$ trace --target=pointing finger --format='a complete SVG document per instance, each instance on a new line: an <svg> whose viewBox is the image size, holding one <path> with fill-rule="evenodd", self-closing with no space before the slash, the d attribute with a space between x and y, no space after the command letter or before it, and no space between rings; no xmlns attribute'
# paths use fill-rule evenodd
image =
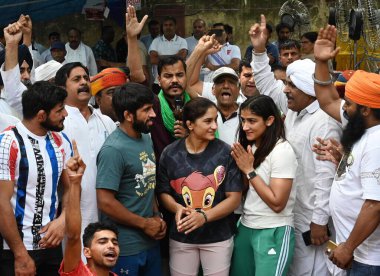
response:
<svg viewBox="0 0 380 276"><path fill-rule="evenodd" d="M79 156L79 152L77 148L77 145L75 140L72 140L73 149L74 157L78 157Z"/></svg>
<svg viewBox="0 0 380 276"><path fill-rule="evenodd" d="M261 14L261 18L260 16L261 22L261 26L266 27L266 20L265 15Z"/></svg>

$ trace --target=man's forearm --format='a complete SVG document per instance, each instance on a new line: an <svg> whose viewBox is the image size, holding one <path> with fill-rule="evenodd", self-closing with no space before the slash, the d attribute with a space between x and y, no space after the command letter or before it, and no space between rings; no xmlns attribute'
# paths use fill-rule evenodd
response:
<svg viewBox="0 0 380 276"><path fill-rule="evenodd" d="M2 201L0 204L0 232L2 236L15 256L15 257L25 255L23 254L28 254L26 249L20 237L12 207L9 201Z"/></svg>
<svg viewBox="0 0 380 276"><path fill-rule="evenodd" d="M353 251L366 239L373 233L380 223L380 202L372 200L365 200L357 219L353 229L350 234L345 244L349 249Z"/></svg>
<svg viewBox="0 0 380 276"><path fill-rule="evenodd" d="M18 65L18 45L11 44L7 44L6 47L5 51L5 56L4 71L10 70L11 69Z"/></svg>
<svg viewBox="0 0 380 276"><path fill-rule="evenodd" d="M130 211L123 205L117 200L115 198L109 199L110 198L99 200L100 196L98 194L98 208L106 215L117 223L142 230L144 226L146 218L140 216Z"/></svg>
<svg viewBox="0 0 380 276"><path fill-rule="evenodd" d="M130 68L130 72L131 80L132 81L140 83L145 81L146 79L143 71L139 50L137 39L136 37L132 37L132 38L128 37L128 67Z"/></svg>
<svg viewBox="0 0 380 276"><path fill-rule="evenodd" d="M187 70L186 69L187 75L188 83L190 86L195 84L198 82L199 78L199 74L201 67L204 62L205 58L205 54L202 50L197 47L196 46L194 50L192 53L189 57L186 62Z"/></svg>
<svg viewBox="0 0 380 276"><path fill-rule="evenodd" d="M70 199L70 204L67 205L65 211L65 216L66 234L69 240L70 239L80 240L81 228L81 211L80 207L81 187L81 179L73 180L72 181L68 194L68 198ZM75 184L75 181L80 182Z"/></svg>

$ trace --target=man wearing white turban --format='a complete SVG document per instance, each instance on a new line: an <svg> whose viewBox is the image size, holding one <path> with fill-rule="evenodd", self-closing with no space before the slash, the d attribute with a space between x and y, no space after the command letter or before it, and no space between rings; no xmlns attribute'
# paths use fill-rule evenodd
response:
<svg viewBox="0 0 380 276"><path fill-rule="evenodd" d="M35 73L35 81L49 81L54 83L54 79L57 72L62 66L62 64L54 60L51 60L46 63L36 68Z"/></svg>
<svg viewBox="0 0 380 276"><path fill-rule="evenodd" d="M288 65L285 82L275 80L274 75L270 70L265 49L265 44L267 39L266 22L265 18L262 14L260 24L253 25L249 32L252 44L254 48L252 66L257 87L260 93L271 96L279 108L286 116L285 122L286 132L286 137L292 146L297 156L298 166L296 176L293 183L297 186L296 202L294 209L295 247L293 259L289 274L294 276L305 275L330 275L327 265L324 243L329 239L327 226L330 214L329 209L329 195L336 167L331 163L318 160L312 150L312 146L316 141L316 137L340 139L341 129L337 122L321 110L315 96L312 74L314 73L315 64L310 60L298 60ZM306 245L302 235L305 231L310 238L311 245Z"/></svg>

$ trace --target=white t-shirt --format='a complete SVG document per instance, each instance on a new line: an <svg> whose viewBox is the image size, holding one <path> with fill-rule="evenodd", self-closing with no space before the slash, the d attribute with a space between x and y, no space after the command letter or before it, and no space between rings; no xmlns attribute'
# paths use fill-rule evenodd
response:
<svg viewBox="0 0 380 276"><path fill-rule="evenodd" d="M179 51L183 49L187 49L187 43L185 39L181 37L176 35L170 40L166 39L164 35L161 36L157 37L152 41L152 43L149 49L149 54L153 51L157 52L159 56L176 55ZM153 65L152 67L153 75L154 79L156 79L158 74L157 69L157 65Z"/></svg>
<svg viewBox="0 0 380 276"><path fill-rule="evenodd" d="M232 59L236 58L240 60L241 60L241 54L240 49L237 45L232 45L227 42L228 43L224 44L220 51L212 55L207 56L208 61L212 64L215 65L225 65L230 64Z"/></svg>
<svg viewBox="0 0 380 276"><path fill-rule="evenodd" d="M295 201L296 191L295 185L292 185L291 193L285 208L279 213L274 212L260 197L252 186L253 185L249 185L249 188L243 209L243 213L241 222L244 226L255 229L260 229L280 227L286 225L293 226L293 209ZM296 174L297 166L297 161L296 156L289 142L282 140L280 140L271 152L260 165L256 170L257 173L268 186L271 178L283 178L294 179ZM253 151L256 150L253 146Z"/></svg>
<svg viewBox="0 0 380 276"><path fill-rule="evenodd" d="M23 235L22 240L27 250L35 250L40 249L38 243L43 236L38 233L40 230L56 217L58 202L57 187L63 169L67 160L72 154L71 145L67 137L63 133L49 132L44 136L38 136L31 132L19 121L13 130L8 130L0 134L0 180L11 181L15 182L13 194L11 200L11 204L14 211L17 224L22 230ZM4 239L4 249L9 249L9 247Z"/></svg>
<svg viewBox="0 0 380 276"><path fill-rule="evenodd" d="M371 200L380 201L380 180L379 176L380 172L380 124L366 130L364 134L358 142L354 144L351 153L343 157L338 167L331 190L330 199L330 209L336 232L336 238L338 243L345 242L348 238L355 224L363 204L367 200ZM380 266L380 225L376 229L361 245L359 245L354 252L354 259L359 262L370 265ZM344 115L342 110L341 115Z"/></svg>

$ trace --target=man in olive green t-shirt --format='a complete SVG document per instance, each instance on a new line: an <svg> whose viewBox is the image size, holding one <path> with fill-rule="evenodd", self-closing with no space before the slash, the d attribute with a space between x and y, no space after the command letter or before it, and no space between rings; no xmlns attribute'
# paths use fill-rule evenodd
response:
<svg viewBox="0 0 380 276"><path fill-rule="evenodd" d="M159 244L157 240L162 239L166 231L166 225L159 215L154 192L156 181L156 169L155 160L151 138L148 134L153 124L153 119L156 115L153 109L153 93L145 86L134 83L128 83L115 90L112 101L113 106L120 125L107 139L103 145L97 157L97 195L98 207L102 213L100 221L111 221L117 225L119 233L120 256L113 271L118 274L128 273L128 275L160 275L161 268Z"/></svg>

